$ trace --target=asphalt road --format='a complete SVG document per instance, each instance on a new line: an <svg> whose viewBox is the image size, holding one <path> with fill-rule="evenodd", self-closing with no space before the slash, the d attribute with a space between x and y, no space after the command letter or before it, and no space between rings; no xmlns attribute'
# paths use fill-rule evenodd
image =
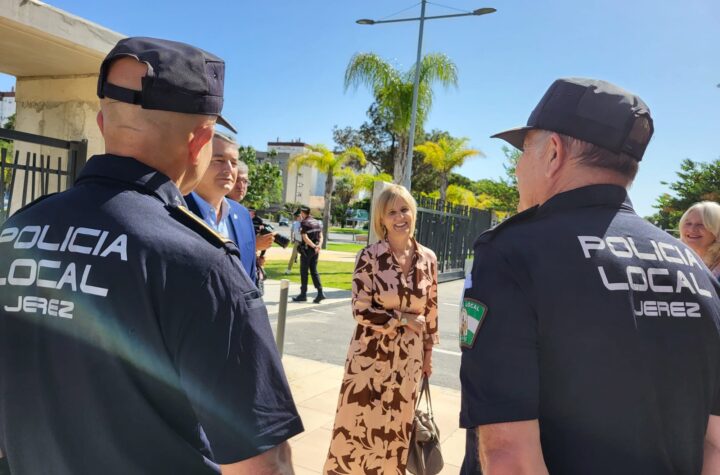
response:
<svg viewBox="0 0 720 475"><path fill-rule="evenodd" d="M284 353L304 358L340 365L344 365L349 342L356 325L351 313L350 302L346 302L330 304L294 310L292 302L288 304L288 310L285 335ZM462 279L439 284L439 319L440 345L435 347L433 355L433 373L431 379L433 384L460 390L459 374L460 360L460 351L458 345L458 317L460 296L463 286ZM271 315L271 324L275 327L278 315Z"/></svg>

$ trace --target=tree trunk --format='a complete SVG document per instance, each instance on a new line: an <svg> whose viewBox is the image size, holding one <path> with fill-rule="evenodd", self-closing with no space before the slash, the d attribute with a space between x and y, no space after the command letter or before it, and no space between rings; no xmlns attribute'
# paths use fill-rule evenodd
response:
<svg viewBox="0 0 720 475"><path fill-rule="evenodd" d="M323 225L323 240L322 249L326 249L327 247L330 223L331 202L334 180L332 171L328 171L326 176L324 200Z"/></svg>
<svg viewBox="0 0 720 475"><path fill-rule="evenodd" d="M406 172L407 152L408 137L399 134L395 152L393 178L393 182L397 184L404 184Z"/></svg>
<svg viewBox="0 0 720 475"><path fill-rule="evenodd" d="M440 200L444 206L446 204L448 181L448 175L446 174L441 174L440 177L440 185L439 189L440 195Z"/></svg>

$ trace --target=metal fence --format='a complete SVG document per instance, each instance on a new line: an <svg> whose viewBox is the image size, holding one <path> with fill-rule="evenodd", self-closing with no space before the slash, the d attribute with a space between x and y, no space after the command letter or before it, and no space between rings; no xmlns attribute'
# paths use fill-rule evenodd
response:
<svg viewBox="0 0 720 475"><path fill-rule="evenodd" d="M87 141L68 141L32 134L0 128L0 139L12 140L15 152L11 155L6 148L0 149L0 225L14 211L45 194L62 191L72 186L87 158ZM29 152L22 153L18 148L18 143L25 143L60 149L60 152L45 153Z"/></svg>
<svg viewBox="0 0 720 475"><path fill-rule="evenodd" d="M417 197L418 209L416 227L416 238L420 243L434 251L438 260L438 278L440 282L464 277L465 262L471 256L473 243L482 232L490 228L492 217L491 211L459 206L455 206L425 197Z"/></svg>

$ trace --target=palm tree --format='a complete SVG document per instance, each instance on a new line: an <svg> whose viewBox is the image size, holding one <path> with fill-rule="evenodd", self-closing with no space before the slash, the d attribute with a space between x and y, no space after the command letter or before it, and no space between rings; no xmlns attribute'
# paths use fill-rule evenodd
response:
<svg viewBox="0 0 720 475"><path fill-rule="evenodd" d="M415 66L404 72L398 70L374 53L358 53L352 57L346 69L344 82L346 90L351 87L356 88L362 85L367 86L372 92L382 115L387 118L391 131L397 138L395 152L393 176L395 183L403 183L406 171L407 151L410 129ZM457 86L457 67L445 54L429 54L421 59L420 68L416 123L417 130L421 130L431 108L433 99L432 85L437 82L446 87Z"/></svg>
<svg viewBox="0 0 720 475"><path fill-rule="evenodd" d="M429 141L415 147L414 150L424 155L424 161L439 173L440 177L440 200L446 202L449 175L453 169L460 166L469 158L475 156L485 156L480 150L465 148L469 139L463 138L442 137L436 142Z"/></svg>
<svg viewBox="0 0 720 475"><path fill-rule="evenodd" d="M353 189L356 192L363 190L372 193L375 182L380 181L391 182L393 177L386 173L373 174L363 173L359 174L349 173L353 176L350 176Z"/></svg>
<svg viewBox="0 0 720 475"><path fill-rule="evenodd" d="M289 163L298 167L305 165L313 167L319 171L326 174L324 197L323 226L323 249L327 246L327 238L330 224L331 198L335 183L335 176L339 174L347 162L354 159L362 165L366 164L365 156L362 150L358 147L351 147L343 152L338 154L331 151L323 145L320 144L307 146L309 151L296 156Z"/></svg>
<svg viewBox="0 0 720 475"><path fill-rule="evenodd" d="M449 185L447 189L447 198L448 202L457 205L464 206L473 207L477 206L478 202L477 198L472 191L460 186L456 185Z"/></svg>

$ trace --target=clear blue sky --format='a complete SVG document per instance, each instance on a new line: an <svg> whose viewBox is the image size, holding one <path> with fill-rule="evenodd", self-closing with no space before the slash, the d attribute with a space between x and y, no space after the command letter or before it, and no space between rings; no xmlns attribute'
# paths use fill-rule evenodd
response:
<svg viewBox="0 0 720 475"><path fill-rule="evenodd" d="M716 0L687 0L680 2L649 0L555 0L549 3L535 0L442 0L428 6L428 15L453 13L438 3L466 11L487 6L499 9L492 15L427 22L423 51L447 53L459 67L459 89L438 90L426 129L439 128L470 139L471 145L484 151L488 158L471 160L459 171L472 179L502 177L502 142L488 137L493 133L523 123L552 80L566 75L607 79L641 95L651 108L657 129L630 195L641 215L650 215L655 198L666 189L660 182L673 179L683 157L705 162L720 157L717 137L720 133L720 58L720 2ZM413 6L400 16L418 16L420 6L413 0L219 0L204 2L177 0L128 0L121 2L74 0L50 0L50 4L124 34L162 37L192 43L223 57L227 61L225 114L239 128L238 141L264 151L266 141L298 139L332 146L332 126L360 126L372 98L366 90L343 91L343 74L350 57L357 52L375 52L405 69L415 60L417 33L416 23L366 26L355 25L356 18L379 19ZM6 90L12 82L9 77L0 77L0 90Z"/></svg>

